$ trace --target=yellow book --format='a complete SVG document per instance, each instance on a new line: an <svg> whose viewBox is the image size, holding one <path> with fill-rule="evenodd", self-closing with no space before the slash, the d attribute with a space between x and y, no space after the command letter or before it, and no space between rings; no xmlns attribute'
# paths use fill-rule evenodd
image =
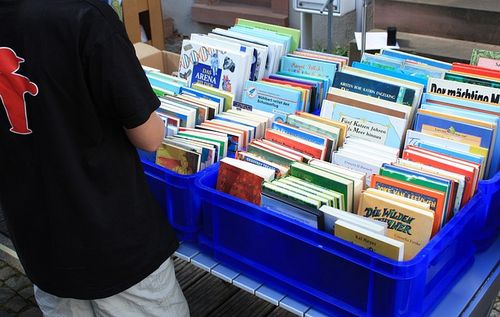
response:
<svg viewBox="0 0 500 317"><path fill-rule="evenodd" d="M359 246L373 251L394 260L401 261L404 259L404 243L400 241L393 239L366 229L350 222L339 219L335 223L334 232L335 236Z"/></svg>
<svg viewBox="0 0 500 317"><path fill-rule="evenodd" d="M387 223L388 226L386 236L404 243L404 254L403 258L405 261L410 260L427 244L431 236L434 218L434 214L430 211L419 208L412 205L402 203L395 199L389 199L379 195L374 195L368 192L364 192L361 196L361 200L358 210L358 214L363 216Z"/></svg>

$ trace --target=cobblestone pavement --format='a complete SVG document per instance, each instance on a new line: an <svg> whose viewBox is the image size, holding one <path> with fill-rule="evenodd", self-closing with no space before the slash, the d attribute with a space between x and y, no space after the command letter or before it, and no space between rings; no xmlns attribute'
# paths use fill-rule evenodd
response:
<svg viewBox="0 0 500 317"><path fill-rule="evenodd" d="M33 286L29 279L22 273L12 267L2 260L0 260L0 317L41 317L42 315L36 304L33 294Z"/></svg>

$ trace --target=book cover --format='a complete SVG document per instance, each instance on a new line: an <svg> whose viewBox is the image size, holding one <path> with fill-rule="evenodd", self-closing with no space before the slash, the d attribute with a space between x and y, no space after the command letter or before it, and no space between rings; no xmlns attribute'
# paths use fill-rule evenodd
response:
<svg viewBox="0 0 500 317"><path fill-rule="evenodd" d="M328 153L332 151L333 144L332 140L325 136L307 129L302 128L298 127L285 123L278 122L274 122L270 128L297 138L302 139L306 141L316 145L319 147L323 148L324 156L323 154L324 159Z"/></svg>
<svg viewBox="0 0 500 317"><path fill-rule="evenodd" d="M285 122L287 115L302 110L302 93L293 89L283 87L279 87L267 84L263 82L257 82L247 81L244 86L242 102L251 105L255 109L269 112L275 114L275 120Z"/></svg>
<svg viewBox="0 0 500 317"><path fill-rule="evenodd" d="M219 105L216 109L215 114L222 112L223 112L225 99L223 97L214 95L207 92L204 92L200 90L188 87L182 87L180 92L181 94L190 96L203 99L204 100L209 100L218 104Z"/></svg>
<svg viewBox="0 0 500 317"><path fill-rule="evenodd" d="M331 126L299 116L295 115L289 115L287 118L287 124L292 126L303 130L312 132L319 135L325 136L327 146L326 151L325 160L330 161L338 147L338 143L339 139L340 131L337 127Z"/></svg>
<svg viewBox="0 0 500 317"><path fill-rule="evenodd" d="M484 50L475 48L472 52L470 62L471 65L475 65L481 67L490 69L500 71L500 52L496 51Z"/></svg>
<svg viewBox="0 0 500 317"><path fill-rule="evenodd" d="M446 218L445 215L445 193L443 192L436 191L410 183L378 175L374 175L371 179L371 187L379 190L393 194L429 204L432 211L434 211L434 219L431 236L434 236L438 232Z"/></svg>
<svg viewBox="0 0 500 317"><path fill-rule="evenodd" d="M460 63L455 61L452 65L452 71L460 72L468 74L477 75L487 77L493 79L500 79L500 72L496 70L491 70L493 69L478 66L474 65Z"/></svg>
<svg viewBox="0 0 500 317"><path fill-rule="evenodd" d="M425 88L427 85L427 78L423 78L406 74L399 70L395 70L383 69L365 63L357 62L353 62L352 65L353 68L359 69L371 72L376 74L377 73L382 75L396 78L416 83L423 85Z"/></svg>
<svg viewBox="0 0 500 317"><path fill-rule="evenodd" d="M452 65L451 64L434 59L424 57L409 53L403 52L398 50L386 49L381 49L380 55L385 56L392 58L396 58L404 60L410 60L421 64L425 64L431 66L444 69L445 70L450 70Z"/></svg>
<svg viewBox="0 0 500 317"><path fill-rule="evenodd" d="M333 84L333 87L340 89L349 91L397 103L403 104L412 107L415 96L415 92L414 90L396 85L390 82L383 82L343 72L338 72L335 77Z"/></svg>
<svg viewBox="0 0 500 317"><path fill-rule="evenodd" d="M318 223L319 225L318 217L307 209L292 204L284 198L277 195L273 195L274 193L267 189L267 187L262 188L264 191L261 196L261 207L266 208L276 213L298 222L316 229L319 229Z"/></svg>
<svg viewBox="0 0 500 317"><path fill-rule="evenodd" d="M244 78L249 61L244 55L237 52L219 50L217 47L203 44L188 39L183 41L179 67L179 77L186 79L190 86L197 83L216 88L229 92L235 95L236 99L240 100L244 81L249 78Z"/></svg>
<svg viewBox="0 0 500 317"><path fill-rule="evenodd" d="M489 87L494 88L500 88L500 82L498 81L477 75L469 74L452 71L445 74L444 79L454 81L471 84L476 85Z"/></svg>
<svg viewBox="0 0 500 317"><path fill-rule="evenodd" d="M341 147L344 143L347 135L348 125L344 123L334 120L322 117L318 115L309 113L301 112L296 112L296 115L308 120L310 120L331 126L336 128L339 129L339 136L337 144L337 147Z"/></svg>
<svg viewBox="0 0 500 317"><path fill-rule="evenodd" d="M287 56L281 57L280 72L289 73L295 73L302 74L315 77L323 77L328 78L329 82L327 87L331 87L335 74L339 69L339 65L337 64L314 60Z"/></svg>
<svg viewBox="0 0 500 317"><path fill-rule="evenodd" d="M368 230L356 224L341 220L336 220L334 231L335 236L359 246L377 253L397 261L403 261L404 249L404 243L402 242Z"/></svg>
<svg viewBox="0 0 500 317"><path fill-rule="evenodd" d="M421 132L428 135L431 135L479 147L490 149L494 136L494 132L492 129L465 123L455 120L434 116L420 112L420 109L417 113L414 126L414 130Z"/></svg>
<svg viewBox="0 0 500 317"><path fill-rule="evenodd" d="M389 116L375 112L325 100L322 107L321 114L322 117L339 121L348 125L347 137L357 137L366 140L396 148L400 148L405 133L408 120Z"/></svg>
<svg viewBox="0 0 500 317"><path fill-rule="evenodd" d="M428 82L427 91L431 93L441 94L444 95L463 98L468 100L479 101L496 104L500 104L500 89L463 83L459 82L441 79L434 78L430 78Z"/></svg>
<svg viewBox="0 0 500 317"><path fill-rule="evenodd" d="M261 205L261 189L264 178L248 171L223 161L220 161L219 170L217 180L216 189L223 192L257 205Z"/></svg>
<svg viewBox="0 0 500 317"><path fill-rule="evenodd" d="M195 173L199 170L200 162L200 154L186 150L171 144L167 144L163 143L158 149L156 153L156 164L166 168L175 172L182 175L190 175Z"/></svg>
<svg viewBox="0 0 500 317"><path fill-rule="evenodd" d="M434 220L432 212L411 206L403 204L397 201L377 196L366 192L361 195L360 206L357 213L362 216L387 223L387 231L386 236L397 240L404 243L404 254L403 258L405 261L410 260L427 244L430 239Z"/></svg>

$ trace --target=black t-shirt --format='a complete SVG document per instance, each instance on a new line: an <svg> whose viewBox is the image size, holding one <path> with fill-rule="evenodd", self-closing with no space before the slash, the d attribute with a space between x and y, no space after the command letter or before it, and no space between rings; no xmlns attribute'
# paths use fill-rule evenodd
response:
<svg viewBox="0 0 500 317"><path fill-rule="evenodd" d="M112 9L96 0L0 0L0 200L15 247L28 276L40 288L57 296L84 299L103 298L127 289L150 274L173 253L178 244L165 216L150 194L136 150L127 138L123 127L134 128L146 121L159 104L147 81L123 26Z"/></svg>

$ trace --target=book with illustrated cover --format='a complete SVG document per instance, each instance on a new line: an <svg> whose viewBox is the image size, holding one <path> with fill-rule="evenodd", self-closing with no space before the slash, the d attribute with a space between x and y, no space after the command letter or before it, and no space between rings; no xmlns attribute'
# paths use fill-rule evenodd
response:
<svg viewBox="0 0 500 317"><path fill-rule="evenodd" d="M387 223L378 221L358 215L359 214L344 211L335 207L323 206L319 209L324 213L325 225L325 231L330 233L334 233L335 227L335 223L337 220L341 220L357 225L375 233L385 235L387 228Z"/></svg>
<svg viewBox="0 0 500 317"><path fill-rule="evenodd" d="M366 63L358 62L352 62L352 68L358 69L370 72L374 74L378 74L399 79L419 84L423 85L425 88L427 85L427 78L423 78L418 76L413 76L409 74L404 73L400 70L390 69L383 69Z"/></svg>
<svg viewBox="0 0 500 317"><path fill-rule="evenodd" d="M156 164L166 168L175 172L182 175L190 175L195 173L199 171L200 165L200 160L201 154L187 150L175 145L171 144L167 144L163 143L158 149L156 153Z"/></svg>
<svg viewBox="0 0 500 317"><path fill-rule="evenodd" d="M302 95L299 91L289 88L275 86L264 82L258 82L246 81L244 88L242 102L251 105L254 109L269 112L275 114L275 120L285 122L287 114L291 114L302 110Z"/></svg>
<svg viewBox="0 0 500 317"><path fill-rule="evenodd" d="M327 150L325 160L330 160L333 156L334 152L338 147L339 140L341 131L337 127L332 125L328 125L318 121L311 120L305 117L297 115L291 115L287 116L287 124L298 128L325 136L328 138L327 145L328 143Z"/></svg>
<svg viewBox="0 0 500 317"><path fill-rule="evenodd" d="M339 129L338 139L337 143L337 147L342 147L344 144L346 139L348 127L348 125L339 121L334 120L322 117L318 115L313 114L304 112L296 112L295 115L296 115L303 118L303 119L310 120L324 124Z"/></svg>
<svg viewBox="0 0 500 317"><path fill-rule="evenodd" d="M227 51L215 46L204 44L196 41L188 40L183 40L179 69L179 77L187 80L190 86L197 83L219 89L234 94L237 100L241 100L242 89L245 81L248 77L245 78L246 71L250 66L250 60L248 55L239 52Z"/></svg>
<svg viewBox="0 0 500 317"><path fill-rule="evenodd" d="M274 122L271 127L271 129L284 133L296 138L306 141L306 143L310 143L314 144L323 149L323 159L332 151L333 145L333 141L325 136L315 132L305 129L301 128L285 123L278 122Z"/></svg>
<svg viewBox="0 0 500 317"><path fill-rule="evenodd" d="M420 186L407 182L401 181L378 175L373 175L371 179L371 187L375 189L387 192L393 194L429 204L430 208L434 213L434 221L432 231L432 237L436 234L444 224L446 218L445 213L445 193L443 192L436 191Z"/></svg>
<svg viewBox="0 0 500 317"><path fill-rule="evenodd" d="M306 188L313 191L324 194L328 197L333 200L333 207L343 211L345 211L346 208L343 203L343 194L308 182L302 179L291 176L287 176L279 180L283 183L292 184L297 187L302 188Z"/></svg>
<svg viewBox="0 0 500 317"><path fill-rule="evenodd" d="M473 65L494 70L500 71L500 51L493 51L478 49L473 49L470 60L470 64Z"/></svg>
<svg viewBox="0 0 500 317"><path fill-rule="evenodd" d="M438 60L420 56L413 54L391 49L380 49L380 55L386 57L399 59L413 61L422 64L444 69L445 70L450 70L452 65L449 63L443 62Z"/></svg>
<svg viewBox="0 0 500 317"><path fill-rule="evenodd" d="M264 181L269 181L273 179L275 174L273 170L255 165L247 162L229 158L225 158L220 161L220 164L217 179L216 189L223 192L255 204L260 206L261 200L262 185Z"/></svg>
<svg viewBox="0 0 500 317"><path fill-rule="evenodd" d="M395 239L374 232L366 229L356 224L342 220L337 220L335 223L335 231L334 229L335 236L359 246L370 250L394 260L399 261L403 261L404 257L405 247L404 243Z"/></svg>
<svg viewBox="0 0 500 317"><path fill-rule="evenodd" d="M294 73L303 74L308 76L319 77L323 77L328 78L328 86L326 86L331 88L335 74L339 69L339 64L309 59L300 58L288 56L284 56L281 60L280 68L280 72L289 73Z"/></svg>
<svg viewBox="0 0 500 317"><path fill-rule="evenodd" d="M386 195L377 195L373 193L364 192L361 197L360 205L358 210L358 214L369 218L388 223L386 236L404 243L404 254L403 258L405 261L410 260L427 244L431 236L434 217L432 211L416 207L413 205L403 203L404 199L395 195L391 195L393 199L386 198Z"/></svg>

